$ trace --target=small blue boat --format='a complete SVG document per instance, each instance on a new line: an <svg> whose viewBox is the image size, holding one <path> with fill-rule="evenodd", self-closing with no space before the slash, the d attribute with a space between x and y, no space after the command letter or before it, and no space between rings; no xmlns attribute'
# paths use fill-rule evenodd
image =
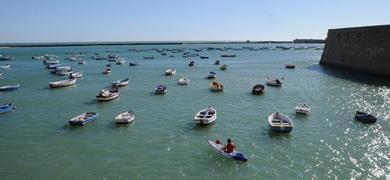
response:
<svg viewBox="0 0 390 180"><path fill-rule="evenodd" d="M210 74L207 75L207 79L212 79L216 78L216 73L212 71L208 73Z"/></svg>
<svg viewBox="0 0 390 180"><path fill-rule="evenodd" d="M69 120L69 124L72 125L77 125L82 126L89 123L93 121L97 118L99 114L96 112L86 112L84 113L79 115Z"/></svg>
<svg viewBox="0 0 390 180"><path fill-rule="evenodd" d="M4 86L0 87L0 91L10 91L18 89L20 86L20 84L15 84L17 85L12 85Z"/></svg>
<svg viewBox="0 0 390 180"><path fill-rule="evenodd" d="M369 114L363 112L357 111L356 110L355 119L355 120L365 123L375 123L377 119L377 118Z"/></svg>
<svg viewBox="0 0 390 180"><path fill-rule="evenodd" d="M14 107L12 103L8 103L0 105L0 114L6 113L12 111L12 110Z"/></svg>

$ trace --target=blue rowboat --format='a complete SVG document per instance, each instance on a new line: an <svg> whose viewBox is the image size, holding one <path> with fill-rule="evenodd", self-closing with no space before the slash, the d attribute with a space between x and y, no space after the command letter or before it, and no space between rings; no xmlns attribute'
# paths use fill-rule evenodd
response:
<svg viewBox="0 0 390 180"><path fill-rule="evenodd" d="M91 122L97 118L99 114L96 112L86 112L84 113L79 115L74 117L75 118L70 119L69 122L70 125L77 125L82 126Z"/></svg>
<svg viewBox="0 0 390 180"><path fill-rule="evenodd" d="M12 111L12 110L14 107L12 103L8 103L0 105L0 114L5 113Z"/></svg>

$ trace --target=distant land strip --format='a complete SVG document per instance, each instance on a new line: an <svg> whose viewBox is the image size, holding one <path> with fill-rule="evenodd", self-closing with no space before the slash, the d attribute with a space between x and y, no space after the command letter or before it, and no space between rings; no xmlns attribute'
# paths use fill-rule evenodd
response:
<svg viewBox="0 0 390 180"><path fill-rule="evenodd" d="M239 44L262 43L264 44L269 43L324 43L324 40L310 39L297 39L293 41L186 41L178 42L180 41L164 42L67 42L45 43L0 43L0 47L2 48L13 47L50 47L71 46L100 46L123 45L172 45L195 44Z"/></svg>

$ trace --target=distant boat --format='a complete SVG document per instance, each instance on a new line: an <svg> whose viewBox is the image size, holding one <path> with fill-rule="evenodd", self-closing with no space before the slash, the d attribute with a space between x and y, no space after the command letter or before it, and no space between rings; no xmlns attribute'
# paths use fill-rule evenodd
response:
<svg viewBox="0 0 390 180"><path fill-rule="evenodd" d="M76 78L81 78L83 75L83 73L79 72L74 72L69 75L69 79Z"/></svg>
<svg viewBox="0 0 390 180"><path fill-rule="evenodd" d="M47 65L56 64L60 63L60 60L45 60L44 59L43 64Z"/></svg>
<svg viewBox="0 0 390 180"><path fill-rule="evenodd" d="M51 64L47 65L47 68L50 69L56 69L58 67L63 66L60 64Z"/></svg>
<svg viewBox="0 0 390 180"><path fill-rule="evenodd" d="M234 54L222 54L221 57L236 57L236 55Z"/></svg>
<svg viewBox="0 0 390 180"><path fill-rule="evenodd" d="M281 113L279 113L275 112L277 113L272 113L268 118L268 123L272 131L276 132L287 133L291 132L293 128L293 124L290 118L287 116Z"/></svg>
<svg viewBox="0 0 390 180"><path fill-rule="evenodd" d="M14 58L8 55L0 55L0 61L14 60L12 59Z"/></svg>
<svg viewBox="0 0 390 180"><path fill-rule="evenodd" d="M119 114L115 117L115 122L118 124L128 123L132 122L135 118L135 115L133 111L126 111L124 112L123 112Z"/></svg>
<svg viewBox="0 0 390 180"><path fill-rule="evenodd" d="M278 87L282 85L281 81L277 79L266 79L266 84L269 86L274 86Z"/></svg>
<svg viewBox="0 0 390 180"><path fill-rule="evenodd" d="M300 104L302 105L297 105L295 108L296 113L304 114L308 114L310 111L310 107L306 104Z"/></svg>
<svg viewBox="0 0 390 180"><path fill-rule="evenodd" d="M195 61L194 63L194 61L189 61L191 62L187 65L190 66L194 66Z"/></svg>
<svg viewBox="0 0 390 180"><path fill-rule="evenodd" d="M86 64L86 61L82 60L81 60L77 63L81 65L83 64Z"/></svg>
<svg viewBox="0 0 390 180"><path fill-rule="evenodd" d="M121 58L117 59L116 58L115 63L118 65L120 65L125 63L125 60Z"/></svg>
<svg viewBox="0 0 390 180"><path fill-rule="evenodd" d="M137 66L139 64L138 61L133 61L135 62L131 62L130 61L129 66Z"/></svg>
<svg viewBox="0 0 390 180"><path fill-rule="evenodd" d="M220 61L218 60L216 61L215 61L214 65L219 65L220 63Z"/></svg>
<svg viewBox="0 0 390 180"><path fill-rule="evenodd" d="M208 59L210 57L206 56L200 56L200 59Z"/></svg>
<svg viewBox="0 0 390 180"><path fill-rule="evenodd" d="M1 64L0 69L7 69L11 67L10 64L5 64L7 65L2 65Z"/></svg>
<svg viewBox="0 0 390 180"><path fill-rule="evenodd" d="M96 97L97 100L100 101L109 101L114 99L118 97L119 97L119 92L117 88L116 87L109 90L106 90L102 89Z"/></svg>
<svg viewBox="0 0 390 180"><path fill-rule="evenodd" d="M181 85L188 85L190 81L189 79L185 78L181 78L178 80L178 84Z"/></svg>
<svg viewBox="0 0 390 180"><path fill-rule="evenodd" d="M12 110L14 107L12 103L8 103L0 105L0 114L6 113L12 111Z"/></svg>
<svg viewBox="0 0 390 180"><path fill-rule="evenodd" d="M69 75L74 72L73 71L73 70L56 70L56 74L59 76Z"/></svg>
<svg viewBox="0 0 390 180"><path fill-rule="evenodd" d="M72 66L55 66L53 71L51 72L54 74L56 74L60 76L65 75L70 75L68 74L73 73L73 71L71 67Z"/></svg>
<svg viewBox="0 0 390 180"><path fill-rule="evenodd" d="M9 85L0 87L0 91L10 91L18 89L20 86L20 84L15 84L17 85Z"/></svg>
<svg viewBox="0 0 390 180"><path fill-rule="evenodd" d="M144 56L143 59L155 59L155 56Z"/></svg>
<svg viewBox="0 0 390 180"><path fill-rule="evenodd" d="M112 82L112 85L117 86L125 86L129 84L129 80L131 80L129 78L125 78L125 79L116 80Z"/></svg>
<svg viewBox="0 0 390 180"><path fill-rule="evenodd" d="M377 118L369 114L363 112L357 111L356 110L355 119L355 120L365 123L375 123L377 120Z"/></svg>
<svg viewBox="0 0 390 180"><path fill-rule="evenodd" d="M84 113L74 117L68 121L70 125L78 125L82 126L91 122L97 118L99 114L96 112L86 112Z"/></svg>
<svg viewBox="0 0 390 180"><path fill-rule="evenodd" d="M208 140L208 143L210 147L211 148L219 154L227 158L228 158L240 161L247 162L248 160L245 156L245 155L239 152L234 150L232 153L228 153L224 151L224 149L225 145L223 144L218 140L217 140L214 142L210 140Z"/></svg>
<svg viewBox="0 0 390 180"><path fill-rule="evenodd" d="M103 74L110 74L111 72L111 68L106 68L103 72Z"/></svg>
<svg viewBox="0 0 390 180"><path fill-rule="evenodd" d="M227 66L229 65L223 64L220 68L220 70L227 70Z"/></svg>
<svg viewBox="0 0 390 180"><path fill-rule="evenodd" d="M210 71L206 78L209 79L213 79L217 77L215 76L217 76L215 72L211 71L211 73Z"/></svg>
<svg viewBox="0 0 390 180"><path fill-rule="evenodd" d="M213 80L214 81L211 81L209 85L211 90L214 91L223 91L224 87L223 84L217 81Z"/></svg>
<svg viewBox="0 0 390 180"><path fill-rule="evenodd" d="M167 87L163 85L159 85L155 88L154 92L155 90L155 94L165 94L167 91Z"/></svg>
<svg viewBox="0 0 390 180"><path fill-rule="evenodd" d="M176 74L176 69L168 69L165 71L165 75L172 75Z"/></svg>
<svg viewBox="0 0 390 180"><path fill-rule="evenodd" d="M49 82L49 87L52 88L62 87L74 85L75 84L77 79L75 78L71 79L68 79L59 81Z"/></svg>
<svg viewBox="0 0 390 180"><path fill-rule="evenodd" d="M265 90L265 86L261 84L256 84L252 89L252 94L258 95L259 94L263 94Z"/></svg>
<svg viewBox="0 0 390 180"><path fill-rule="evenodd" d="M290 69L294 69L295 67L295 65L293 64L287 64L286 63L285 68Z"/></svg>
<svg viewBox="0 0 390 180"><path fill-rule="evenodd" d="M194 118L194 122L197 124L204 125L210 124L216 121L217 117L217 112L215 108L210 106L201 110L196 114Z"/></svg>

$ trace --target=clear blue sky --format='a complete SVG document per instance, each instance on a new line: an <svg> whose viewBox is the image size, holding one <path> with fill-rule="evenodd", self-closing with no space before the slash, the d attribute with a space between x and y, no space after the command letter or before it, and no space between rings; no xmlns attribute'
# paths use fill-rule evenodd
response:
<svg viewBox="0 0 390 180"><path fill-rule="evenodd" d="M211 40L289 40L296 38L326 38L327 29L354 26L385 24L390 24L390 0L274 0L270 1L252 0L69 0L0 0L1 7L0 14L0 43L29 42L74 42L97 41L146 41Z"/></svg>

